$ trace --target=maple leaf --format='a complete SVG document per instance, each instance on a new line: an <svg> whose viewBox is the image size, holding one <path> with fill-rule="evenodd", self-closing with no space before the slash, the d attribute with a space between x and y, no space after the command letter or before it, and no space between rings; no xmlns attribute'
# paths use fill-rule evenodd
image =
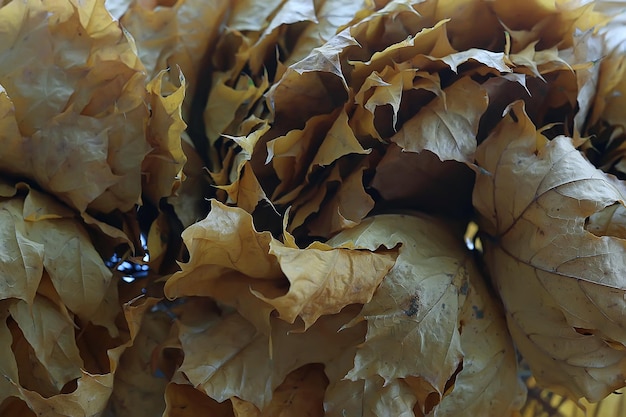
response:
<svg viewBox="0 0 626 417"><path fill-rule="evenodd" d="M350 304L368 301L383 277L393 264L395 257L393 252L376 253L329 246L318 242L301 249L274 239L269 232L257 232L254 228L251 215L239 208L230 208L214 201L210 213L205 220L187 229L182 235L191 254L190 262L182 265L183 269L167 281L165 292L171 297L187 294L210 295L239 309L242 315L259 326L259 330L264 331L271 310L275 308L283 319L292 324L299 315L303 320L308 328L322 315L337 313L344 307ZM286 294L281 288L286 282L289 286ZM203 292L197 293L198 286L204 286ZM256 302L253 295L259 298Z"/></svg>
<svg viewBox="0 0 626 417"><path fill-rule="evenodd" d="M365 381L365 387L369 384L402 384L395 389L406 392L411 400L409 410L416 404L426 414L456 415L471 406L489 415L501 415L518 407L524 392L515 373L515 354L503 321L498 315L498 309L481 282L479 273L459 242L443 223L426 215L381 215L364 220L360 225L340 233L328 242L333 245L351 243L356 247L373 249L379 245L390 247L401 245L399 255L394 266L385 277L371 301L364 305L359 315L347 326L360 321L367 321L368 329L365 341L357 348L353 367L344 378L353 381ZM478 330L484 326L499 330L479 334L489 339L485 349L476 349ZM497 371L485 370L494 358L498 362ZM446 393L445 387L456 378L457 383L451 393ZM411 389L402 388L404 381L410 382ZM483 392L482 396L476 397L474 392ZM383 409L392 405L380 405Z"/></svg>
<svg viewBox="0 0 626 417"><path fill-rule="evenodd" d="M91 209L108 213L116 208L126 212L139 201L141 190L141 162L148 149L145 137L145 125L148 118L148 109L144 103L146 94L144 69L135 52L132 43L104 7L103 2L94 0L80 3L65 0L59 3L11 2L0 9L0 24L9 29L0 35L0 83L3 87L0 113L9 128L0 156L3 172L29 178L80 211ZM15 120L6 119L11 113Z"/></svg>
<svg viewBox="0 0 626 417"><path fill-rule="evenodd" d="M538 131L525 113L523 103L517 102L510 106L504 119L477 151L478 173L474 194L474 204L481 216L487 265L504 303L509 327L515 342L540 383L578 398L583 396L595 402L624 385L624 346L626 338L622 329L624 319L620 309L626 286L623 280L622 254L626 249L623 236L595 235L586 227L587 219L613 205L624 205L624 187L622 183L594 168L575 148L569 138L561 136L549 141Z"/></svg>
<svg viewBox="0 0 626 417"><path fill-rule="evenodd" d="M190 97L195 93L200 79L201 62L207 50L211 48L217 37L219 28L233 4L225 0L204 2L195 0L175 1L170 5L132 0L117 16L123 26L133 37L139 58L146 69L149 78L157 77L161 71L179 67L187 80ZM187 120L192 102L188 99L184 104L183 112Z"/></svg>
<svg viewBox="0 0 626 417"><path fill-rule="evenodd" d="M264 335L258 332L252 324L236 313L221 317L213 317L193 326L181 325L179 329L179 335L185 355L180 371L184 373L192 384L205 392L212 398L220 402L235 396L242 400L252 403L258 410L263 410L271 403L274 391L285 379L289 373L309 363L321 363L332 369L336 360L344 350L360 343L365 329L361 326L339 331L340 327L354 316L355 308L349 308L338 314L324 316L304 332L299 332L299 325L292 325L274 317L271 322L271 335Z"/></svg>
<svg viewBox="0 0 626 417"><path fill-rule="evenodd" d="M487 95L480 85L468 78L463 78L458 81L443 91L442 96L436 98L430 103L424 107L412 118L403 125L399 132L389 139L407 151L419 152L425 149L432 151L443 161L448 160L455 160L461 162L472 162L476 144L475 139L478 128L478 123L487 106Z"/></svg>

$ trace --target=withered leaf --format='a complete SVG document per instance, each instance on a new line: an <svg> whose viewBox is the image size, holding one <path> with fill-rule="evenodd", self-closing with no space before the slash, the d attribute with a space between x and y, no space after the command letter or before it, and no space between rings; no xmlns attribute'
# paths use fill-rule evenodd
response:
<svg viewBox="0 0 626 417"><path fill-rule="evenodd" d="M624 385L626 335L623 330L624 320L621 307L625 291L623 254L626 246L622 236L597 236L586 228L587 220L611 205L624 205L624 187L622 183L594 168L574 147L571 139L561 136L549 141L537 130L525 113L523 103L517 102L510 106L504 118L477 152L477 161L480 167L474 192L474 205L483 218L480 224L487 237L483 240L488 269L493 277L505 307L508 324L515 342L527 361L539 383L578 398L583 396L595 402Z"/></svg>
<svg viewBox="0 0 626 417"><path fill-rule="evenodd" d="M367 303L383 278L395 263L396 252L388 251L380 253L341 248L337 248L316 242L304 249L290 247L274 239L270 244L270 254L276 257L284 274L289 280L290 285L287 294L273 299L258 295L262 299L276 308L281 318L292 324L298 316L302 318L306 328L310 327L320 316L337 313L347 305L358 303Z"/></svg>
<svg viewBox="0 0 626 417"><path fill-rule="evenodd" d="M487 107L487 98L486 91L476 82L467 77L459 80L443 91L442 97L437 97L403 125L401 129L390 140L394 142L407 151L419 152L425 149L435 153L442 161L449 160L454 160L468 163L473 161L473 157L477 144L475 139L480 118Z"/></svg>
<svg viewBox="0 0 626 417"><path fill-rule="evenodd" d="M145 105L145 74L130 41L99 0L78 3L65 0L53 4L33 1L9 3L0 9L0 25L6 28L0 36L0 83L3 87L2 104L3 125L8 122L5 143L0 155L3 171L30 178L81 212L89 208L108 213L117 208L126 211L139 201L141 189L141 162L148 149L144 135L148 111ZM7 120L7 97L12 101L15 122Z"/></svg>
<svg viewBox="0 0 626 417"><path fill-rule="evenodd" d="M237 397L253 404L261 411L270 403L275 389L281 384L290 372L308 363L321 363L330 366L345 349L359 343L363 338L364 328L360 326L340 331L341 326L353 316L356 309L352 308L335 315L322 317L305 332L300 333L298 327L277 319L272 319L271 344L269 336L258 333L253 325L238 314L233 313L218 319L206 320L204 324L191 327L180 324L180 338L186 355L181 369L193 385L203 390L212 398L220 402L232 397Z"/></svg>
<svg viewBox="0 0 626 417"><path fill-rule="evenodd" d="M497 308L481 281L482 277L454 233L442 222L426 216L416 215L381 215L367 219L356 227L340 233L328 242L334 244L351 242L357 247L373 249L372 242L390 247L401 244L398 258L369 303L365 304L359 316L347 326L360 320L367 321L368 329L365 342L358 346L353 367L345 377L352 381L365 381L366 387L370 384L378 384L377 377L387 385L391 383L401 384L403 379L418 378L421 382L418 390L416 384L410 383L411 411L415 404L425 415L432 411L436 415L456 415L471 407L493 416L502 415L519 407L525 392L517 378L515 354L503 320L499 319ZM445 389L455 378L457 382L451 392ZM476 339L484 339L484 348L477 348L481 343ZM496 368L491 368L494 358L498 361ZM492 328L489 333L481 332L482 328Z"/></svg>

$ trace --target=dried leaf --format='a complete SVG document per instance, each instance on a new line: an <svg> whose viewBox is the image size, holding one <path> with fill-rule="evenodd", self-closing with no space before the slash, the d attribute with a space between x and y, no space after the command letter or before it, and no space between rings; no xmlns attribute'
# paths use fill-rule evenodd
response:
<svg viewBox="0 0 626 417"><path fill-rule="evenodd" d="M574 148L571 139L562 136L549 141L537 131L526 115L522 103L516 102L508 109L508 113L489 138L481 145L477 154L479 168L473 201L482 218L481 226L488 237L483 240L488 267L503 300L510 330L517 345L540 383L576 398L585 397L595 402L624 385L626 364L623 348L626 344L626 336L623 331L623 315L620 308L626 289L623 279L622 253L626 250L626 244L621 237L597 236L586 230L585 224L588 218L614 204L624 205L624 184L597 170Z"/></svg>
<svg viewBox="0 0 626 417"><path fill-rule="evenodd" d="M351 329L339 331L341 325L354 316L354 309L348 309L339 314L322 317L304 333L297 332L299 326L290 325L281 320L272 319L271 344L270 337L258 333L253 325L235 312L220 319L207 321L201 326L197 325L192 328L182 325L180 329L180 337L185 355L181 370L189 379L193 385L199 387L212 398L220 402L235 396L256 406L259 410L263 410L271 401L274 391L285 379L290 372L308 363L323 363L330 367L343 350L360 342L363 335L363 327L357 326Z"/></svg>
<svg viewBox="0 0 626 417"><path fill-rule="evenodd" d="M318 364L309 364L297 369L286 376L282 384L276 388L270 404L261 411L252 404L236 397L231 397L236 417L265 417L278 416L285 417L306 415L313 417L324 417L323 401L325 389L327 382L323 368Z"/></svg>
<svg viewBox="0 0 626 417"><path fill-rule="evenodd" d="M334 245L352 241L357 248L372 249L382 244L389 248L402 244L396 264L387 275L371 301L363 307L360 317L368 322L368 334L365 342L357 352L354 368L348 373L347 378L352 380L363 379L379 375L387 382L412 375L424 377L437 392L443 393L445 384L455 371L462 358L458 325L458 313L465 296L460 292L467 280L467 270L463 263L463 255L458 243L450 234L443 233L441 224L405 215L376 217L338 235L328 243ZM427 356L422 360L414 360L420 351ZM434 240L419 242L432 236L439 236Z"/></svg>
<svg viewBox="0 0 626 417"><path fill-rule="evenodd" d="M9 123L0 160L5 172L28 177L81 212L88 208L108 212L117 208L126 211L139 201L141 189L141 162L148 149L144 135L148 115L145 103L145 74L131 43L104 7L103 1L95 0L79 3L65 0L58 3L24 2L11 2L0 9L0 26L7 28L0 36L0 82L4 88L2 98L3 124ZM7 120L12 111L6 97L13 101L15 121Z"/></svg>
<svg viewBox="0 0 626 417"><path fill-rule="evenodd" d="M151 114L147 130L147 139L152 149L142 162L142 170L144 174L142 190L153 203L157 204L162 197L168 197L174 193L182 181L182 170L187 158L183 152L181 136L186 127L181 117L181 110L185 94L186 80L181 72L175 85L172 75L167 71L162 71L147 85ZM169 74L170 80L164 78Z"/></svg>
<svg viewBox="0 0 626 417"><path fill-rule="evenodd" d="M441 98L437 97L403 125L399 132L389 139L407 151L419 152L425 149L435 153L442 161L449 160L471 163L476 147L476 135L480 118L487 107L487 98L486 91L477 83L469 78L462 78L444 90Z"/></svg>
<svg viewBox="0 0 626 417"><path fill-rule="evenodd" d="M159 370L152 367L153 354L158 345L168 336L171 325L171 319L163 312L156 311L144 313L139 331L135 338L132 346L125 350L119 361L119 368L115 374L114 387L109 404L109 408L114 415L131 415L141 417L149 417L162 414L165 407L164 395L167 382L164 376L159 376Z"/></svg>
<svg viewBox="0 0 626 417"><path fill-rule="evenodd" d="M307 26L299 35L297 41L293 47L288 59L285 61L285 65L291 65L304 58L311 53L316 48L321 46L333 36L337 33L338 30L351 21L364 9L369 6L368 2L363 0L356 1L350 0L316 0L315 7L316 22Z"/></svg>
<svg viewBox="0 0 626 417"><path fill-rule="evenodd" d="M59 392L68 382L81 376L82 361L75 341L74 324L64 315L47 299L43 297L36 297L33 303L29 305L25 302L20 300L9 307L9 312L20 328L26 340L32 347L37 359L45 368L49 379Z"/></svg>
<svg viewBox="0 0 626 417"><path fill-rule="evenodd" d="M134 0L119 18L122 25L134 38L139 58L146 68L149 78L157 77L160 72L172 68L179 67L188 81L189 96L193 97L200 81L201 66L205 53L212 47L218 35L219 29L232 6L231 2L224 0L201 1L193 0L183 0L168 2ZM189 114L191 103L188 99L184 106L185 119Z"/></svg>
<svg viewBox="0 0 626 417"><path fill-rule="evenodd" d="M360 314L348 326L360 320L367 321L368 327L365 342L358 346L353 367L345 377L352 381L365 380L365 385L379 383L377 379L381 377L387 387L390 383L401 384L395 388L404 391L402 379L418 379L422 382L419 387L411 382L409 410L416 406L425 414L457 415L467 408L474 407L487 415L504 415L519 406L525 392L517 379L515 354L503 321L497 317L498 311L481 282L482 278L455 234L448 230L443 222L421 215L380 215L366 220L356 227L341 233L328 242L335 245L350 242L357 248L372 249L380 244L390 247L400 245L400 253L394 266L386 276L370 302L364 305ZM497 367L484 371L488 363L491 367L495 356L499 362ZM452 393L445 389L456 379ZM493 328L489 333L478 331L484 328ZM485 397L477 396L475 392L482 392ZM392 406L380 404L383 408Z"/></svg>
<svg viewBox="0 0 626 417"><path fill-rule="evenodd" d="M304 249L292 248L276 240L271 240L269 253L275 256L283 272L289 280L289 291L285 295L271 299L256 293L261 299L275 307L281 319L293 324L298 315L304 320L305 330L323 315L337 313L347 305L368 302L381 281L394 264L396 253L387 251L379 253L331 247L317 242Z"/></svg>
<svg viewBox="0 0 626 417"><path fill-rule="evenodd" d="M227 402L219 403L204 394L190 385L186 385L171 383L166 386L165 396L166 408L162 417L195 417L204 413L209 413L213 417L234 417L231 405Z"/></svg>
<svg viewBox="0 0 626 417"><path fill-rule="evenodd" d="M327 238L342 230L353 227L359 223L375 207L375 202L371 196L365 190L363 182L364 174L367 167L364 166L359 169L355 169L339 184L338 188L331 197L326 200L319 211L319 215L308 222L307 227L311 235Z"/></svg>

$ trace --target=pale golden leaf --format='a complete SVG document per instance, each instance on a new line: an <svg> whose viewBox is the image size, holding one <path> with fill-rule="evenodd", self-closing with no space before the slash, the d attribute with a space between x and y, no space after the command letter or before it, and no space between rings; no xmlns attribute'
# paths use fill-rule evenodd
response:
<svg viewBox="0 0 626 417"><path fill-rule="evenodd" d="M202 325L197 324L191 328L181 324L179 336L186 354L181 369L193 385L204 391L212 398L220 402L234 396L253 404L260 410L270 404L275 390L290 372L308 363L320 363L332 367L337 357L346 349L357 344L362 340L364 328L359 326L339 331L342 325L353 317L356 309L352 308L335 315L322 317L305 332L298 332L300 326L290 325L279 319L272 319L272 329L271 336L260 334L252 324L236 313L205 321Z"/></svg>
<svg viewBox="0 0 626 417"><path fill-rule="evenodd" d="M624 187L621 182L595 169L573 146L571 139L561 136L549 141L537 131L525 113L523 103L517 101L508 109L505 117L477 151L477 160L480 167L474 192L474 205L482 217L480 224L487 237L483 239L488 267L504 303L509 327L515 342L527 361L539 383L577 398L584 397L596 402L624 384L626 368L624 321L620 306L625 292L622 255L626 249L626 243L621 236L597 236L587 229L586 221L613 205L624 205Z"/></svg>
<svg viewBox="0 0 626 417"><path fill-rule="evenodd" d="M449 160L455 160L461 162L471 162L476 148L476 135L480 118L487 107L487 95L485 90L476 82L467 77L459 80L443 91L442 97L436 97L433 101L422 108L417 114L407 121L391 140L407 151L419 152L425 149L435 153L442 161Z"/></svg>
<svg viewBox="0 0 626 417"><path fill-rule="evenodd" d="M380 253L331 247L323 244L315 243L304 249L292 248L274 239L270 244L270 254L275 256L284 274L289 280L289 289L286 294L276 298L270 298L257 294L263 300L275 307L281 319L293 324L298 316L302 318L306 329L322 316L337 313L348 305L369 302L374 292L395 261L396 253L388 250Z"/></svg>
<svg viewBox="0 0 626 417"><path fill-rule="evenodd" d="M147 140L152 149L146 156L142 163L143 181L142 191L154 204L158 204L162 197L168 197L173 194L180 185L183 175L182 170L187 158L183 152L181 137L186 125L181 116L183 101L185 97L186 82L183 74L179 72L177 81L175 75L177 71L173 70L159 72L156 77L147 84L151 113L147 129Z"/></svg>
<svg viewBox="0 0 626 417"><path fill-rule="evenodd" d="M32 348L38 360L45 368L50 380L59 392L64 385L70 381L81 376L81 369L83 365L75 339L73 323L57 309L51 301L39 295L31 305L20 300L10 306L9 311L12 317L17 323L25 338Z"/></svg>
<svg viewBox="0 0 626 417"><path fill-rule="evenodd" d="M167 385L165 392L165 396L166 408L162 417L196 417L205 413L209 412L212 417L235 417L231 406L227 401L220 403L212 399L202 392L189 385L178 384L172 382Z"/></svg>

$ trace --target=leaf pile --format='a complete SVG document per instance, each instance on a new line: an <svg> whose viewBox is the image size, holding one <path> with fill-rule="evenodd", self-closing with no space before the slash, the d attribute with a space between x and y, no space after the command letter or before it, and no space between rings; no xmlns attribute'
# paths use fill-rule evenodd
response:
<svg viewBox="0 0 626 417"><path fill-rule="evenodd" d="M0 227L3 249L0 253L0 341L6 353L0 361L0 415L215 416L516 416L526 400L525 365L539 385L569 398L598 401L626 385L626 284L625 123L621 110L626 90L621 39L624 13L611 2L476 0L405 1L289 0L156 0L12 0L0 6ZM469 222L477 223L479 252L467 249L463 235Z"/></svg>

